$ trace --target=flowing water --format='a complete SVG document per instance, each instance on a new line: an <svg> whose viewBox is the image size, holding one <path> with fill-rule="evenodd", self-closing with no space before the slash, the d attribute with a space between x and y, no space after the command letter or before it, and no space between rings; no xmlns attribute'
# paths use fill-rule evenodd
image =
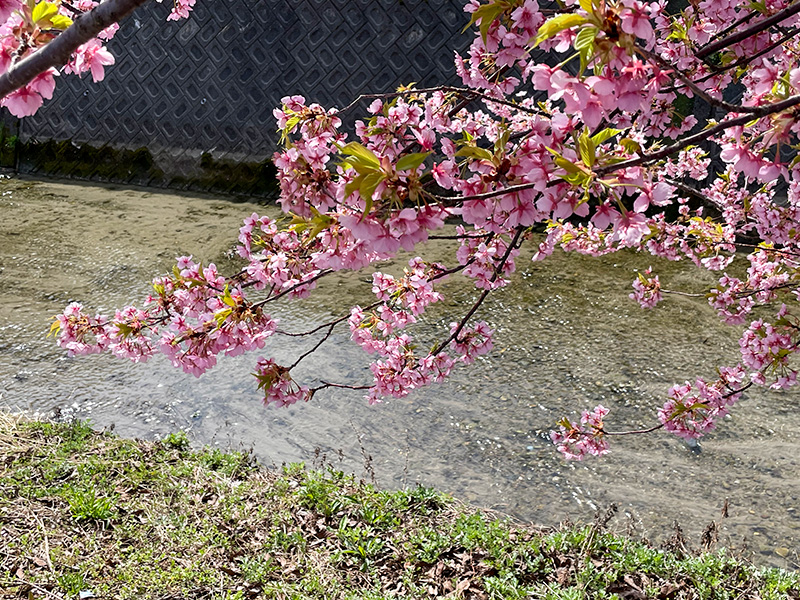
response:
<svg viewBox="0 0 800 600"><path fill-rule="evenodd" d="M495 350L472 366L459 368L448 382L370 408L357 391L334 390L319 394L312 403L281 409L262 407L251 375L254 355L222 360L216 369L198 379L182 374L157 356L146 364L132 364L106 356L69 358L45 337L51 317L71 301L79 301L103 314L145 297L152 275L170 269L176 255L191 254L230 272L237 266L229 257L242 216L266 207L150 191L4 178L0 190L0 406L32 413L88 418L98 426L114 426L121 435L153 438L183 428L196 442L237 449L252 449L262 462L312 461L322 453L335 465L367 477L372 470L379 484L389 488L420 483L437 487L467 501L541 524L553 525L565 518L586 521L615 502L621 510L614 524L658 540L670 537L675 520L696 542L705 525L716 519L722 544L748 547L757 563L798 568L800 545L800 415L797 392L751 391L717 430L693 448L664 432L614 440L613 452L604 459L568 464L557 455L546 434L558 418L601 403L612 409L609 420L617 430L650 425L669 385L700 375L713 378L715 365L737 362L736 329L722 326L704 301L672 296L654 311L644 311L628 297L635 269L653 265L666 287L698 292L714 280L688 264L667 263L631 253L596 259L559 253L539 264L523 253L513 285L492 295L479 315L497 329ZM339 315L354 303L371 303L368 272L334 277L303 302L285 302L275 309L285 331L301 331ZM369 382L368 357L340 331L298 368L298 377L356 384ZM416 334L430 344L477 294L468 282L455 277L443 287L447 301L433 307ZM317 341L275 338L266 350L287 365ZM435 241L420 252L452 263L450 242ZM730 516L720 521L720 509L728 499ZM390 273L403 265L379 265Z"/></svg>

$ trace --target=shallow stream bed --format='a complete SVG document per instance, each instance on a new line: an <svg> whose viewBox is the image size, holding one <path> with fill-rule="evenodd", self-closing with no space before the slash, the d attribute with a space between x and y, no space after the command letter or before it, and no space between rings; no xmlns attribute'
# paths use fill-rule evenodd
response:
<svg viewBox="0 0 800 600"><path fill-rule="evenodd" d="M229 258L242 217L268 208L216 198L165 194L161 192L4 178L0 190L0 406L34 413L91 419L97 426L114 426L121 435L152 438L183 428L197 442L253 451L265 464L326 459L386 486L430 484L468 501L546 525L566 518L587 521L614 502L621 508L613 526L657 539L671 537L675 520L695 543L712 519L720 523L720 543L750 548L757 563L798 568L800 545L800 417L797 392L751 391L719 428L694 448L666 433L618 439L605 459L568 464L559 457L546 434L558 418L601 403L613 410L608 420L617 430L651 425L670 385L700 375L713 378L715 365L737 362L737 330L723 326L703 300L671 296L654 311L644 311L628 297L636 270L652 265L666 287L699 292L714 280L689 264L668 263L630 254L594 259L560 253L541 263L531 263L529 247L519 259L513 285L491 296L479 315L497 329L495 350L472 366L459 368L449 382L370 408L358 392L336 390L318 394L312 403L281 409L263 407L251 375L256 355L222 360L216 369L197 379L177 371L158 355L146 364L131 364L105 355L70 359L46 335L52 316L73 300L103 313L146 296L152 276L170 269L176 256L189 253L230 273L237 265ZM285 330L300 331L344 313L351 304L371 302L369 272L336 276L305 301L283 303L275 311ZM303 367L302 376L355 384L369 382L368 357L340 330ZM426 344L434 341L477 292L469 283L455 277L442 288L447 300L430 312L416 333ZM265 351L287 364L315 342L275 338ZM432 242L418 253L452 263L450 242ZM730 516L721 521L720 511L727 498ZM396 272L400 264L378 266Z"/></svg>

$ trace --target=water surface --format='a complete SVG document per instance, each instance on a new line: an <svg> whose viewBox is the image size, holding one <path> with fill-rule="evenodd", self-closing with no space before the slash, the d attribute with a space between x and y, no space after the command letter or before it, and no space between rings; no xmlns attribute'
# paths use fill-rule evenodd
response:
<svg viewBox="0 0 800 600"><path fill-rule="evenodd" d="M313 461L320 452L335 464L369 478L368 455L378 483L389 488L418 483L434 485L465 500L548 526L566 518L587 521L614 501L621 507L616 525L656 539L670 537L675 520L695 539L729 499L730 517L721 522L720 540L726 545L747 546L758 563L797 568L800 542L800 416L797 393L749 392L730 417L695 449L666 433L618 440L606 459L567 464L556 453L546 434L558 418L601 403L610 408L616 430L650 425L669 385L699 376L714 377L714 366L738 361L737 330L722 326L705 303L674 296L653 311L644 311L628 297L635 270L653 265L667 287L699 292L713 280L689 264L667 263L631 254L595 259L558 253L543 263L529 262L530 249L520 258L514 285L491 296L479 315L497 329L495 352L470 367L459 368L449 382L370 408L358 392L334 390L318 395L312 403L281 409L263 407L250 374L255 355L222 360L215 370L198 379L179 373L160 357L135 365L103 355L70 359L45 336L52 316L73 300L103 312L142 299L154 274L170 269L176 255L191 254L230 272L237 267L229 257L242 216L267 208L215 198L172 195L159 192L5 178L0 183L0 405L28 412L90 418L97 426L114 426L121 435L154 438L182 428L198 443L252 449L263 462ZM343 313L350 304L371 302L369 273L355 273L327 281L308 301L283 303L276 311L285 330L300 331ZM297 374L349 383L369 383L367 356L340 331ZM430 312L416 334L428 344L444 332L456 313L478 295L468 283L455 277L443 288L448 300ZM275 338L267 350L287 365L316 341ZM449 242L431 242L421 253L451 262ZM402 265L388 264L380 268L394 272Z"/></svg>

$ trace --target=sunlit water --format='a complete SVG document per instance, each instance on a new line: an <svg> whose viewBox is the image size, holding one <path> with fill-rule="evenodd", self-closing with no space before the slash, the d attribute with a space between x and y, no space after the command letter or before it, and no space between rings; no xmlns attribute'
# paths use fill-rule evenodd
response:
<svg viewBox="0 0 800 600"><path fill-rule="evenodd" d="M797 568L800 533L800 416L797 393L749 392L731 416L695 449L665 433L619 439L606 459L567 464L557 455L546 434L558 418L601 403L613 410L608 420L619 430L651 425L670 384L701 375L713 378L715 365L737 362L736 329L723 327L703 301L672 296L654 311L643 311L628 296L635 269L654 265L666 287L699 292L713 280L693 267L629 254L596 259L558 253L543 263L530 263L530 248L521 257L513 285L491 297L479 315L497 329L495 351L472 366L460 368L448 382L371 408L358 392L335 390L319 394L312 403L284 409L263 408L251 376L255 355L226 360L199 380L180 373L159 357L138 366L102 355L70 359L45 336L52 316L74 299L103 313L145 296L152 275L169 269L176 255L187 253L230 271L237 266L228 258L241 218L262 206L145 191L3 179L0 183L0 405L16 410L90 419L98 426L113 426L123 435L152 438L183 428L197 442L253 450L264 464L313 460L318 452L338 466L368 477L371 469L385 488L419 483L436 486L465 500L547 526L568 518L587 522L614 502L621 508L614 525L659 540L670 536L674 520L695 540L728 499L731 516L721 522L720 542L751 550L757 563ZM284 329L298 332L342 314L351 304L371 302L368 272L332 278L305 302L284 302L274 310ZM298 378L321 378L351 384L368 383L367 357L340 331L298 369ZM416 334L430 344L477 293L466 281L455 278L442 288L448 299L428 315ZM287 365L315 342L275 338L267 350ZM419 252L451 263L449 242L434 242ZM398 264L379 267L396 272Z"/></svg>

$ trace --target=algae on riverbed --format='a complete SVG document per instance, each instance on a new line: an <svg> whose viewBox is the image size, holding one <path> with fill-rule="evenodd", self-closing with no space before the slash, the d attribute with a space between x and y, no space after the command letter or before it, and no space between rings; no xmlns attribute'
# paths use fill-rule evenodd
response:
<svg viewBox="0 0 800 600"><path fill-rule="evenodd" d="M175 434L157 442L130 440L95 431L82 421L55 425L0 413L0 594L31 598L115 597L120 598L429 598L636 598L676 599L681 598L800 598L800 575L775 569L755 569L723 553L695 555L678 542L670 549L658 549L607 533L602 524L546 530L520 524L466 506L423 486L390 493L328 467L314 471L295 464L276 470L257 466L249 453L190 448L185 434Z"/></svg>

